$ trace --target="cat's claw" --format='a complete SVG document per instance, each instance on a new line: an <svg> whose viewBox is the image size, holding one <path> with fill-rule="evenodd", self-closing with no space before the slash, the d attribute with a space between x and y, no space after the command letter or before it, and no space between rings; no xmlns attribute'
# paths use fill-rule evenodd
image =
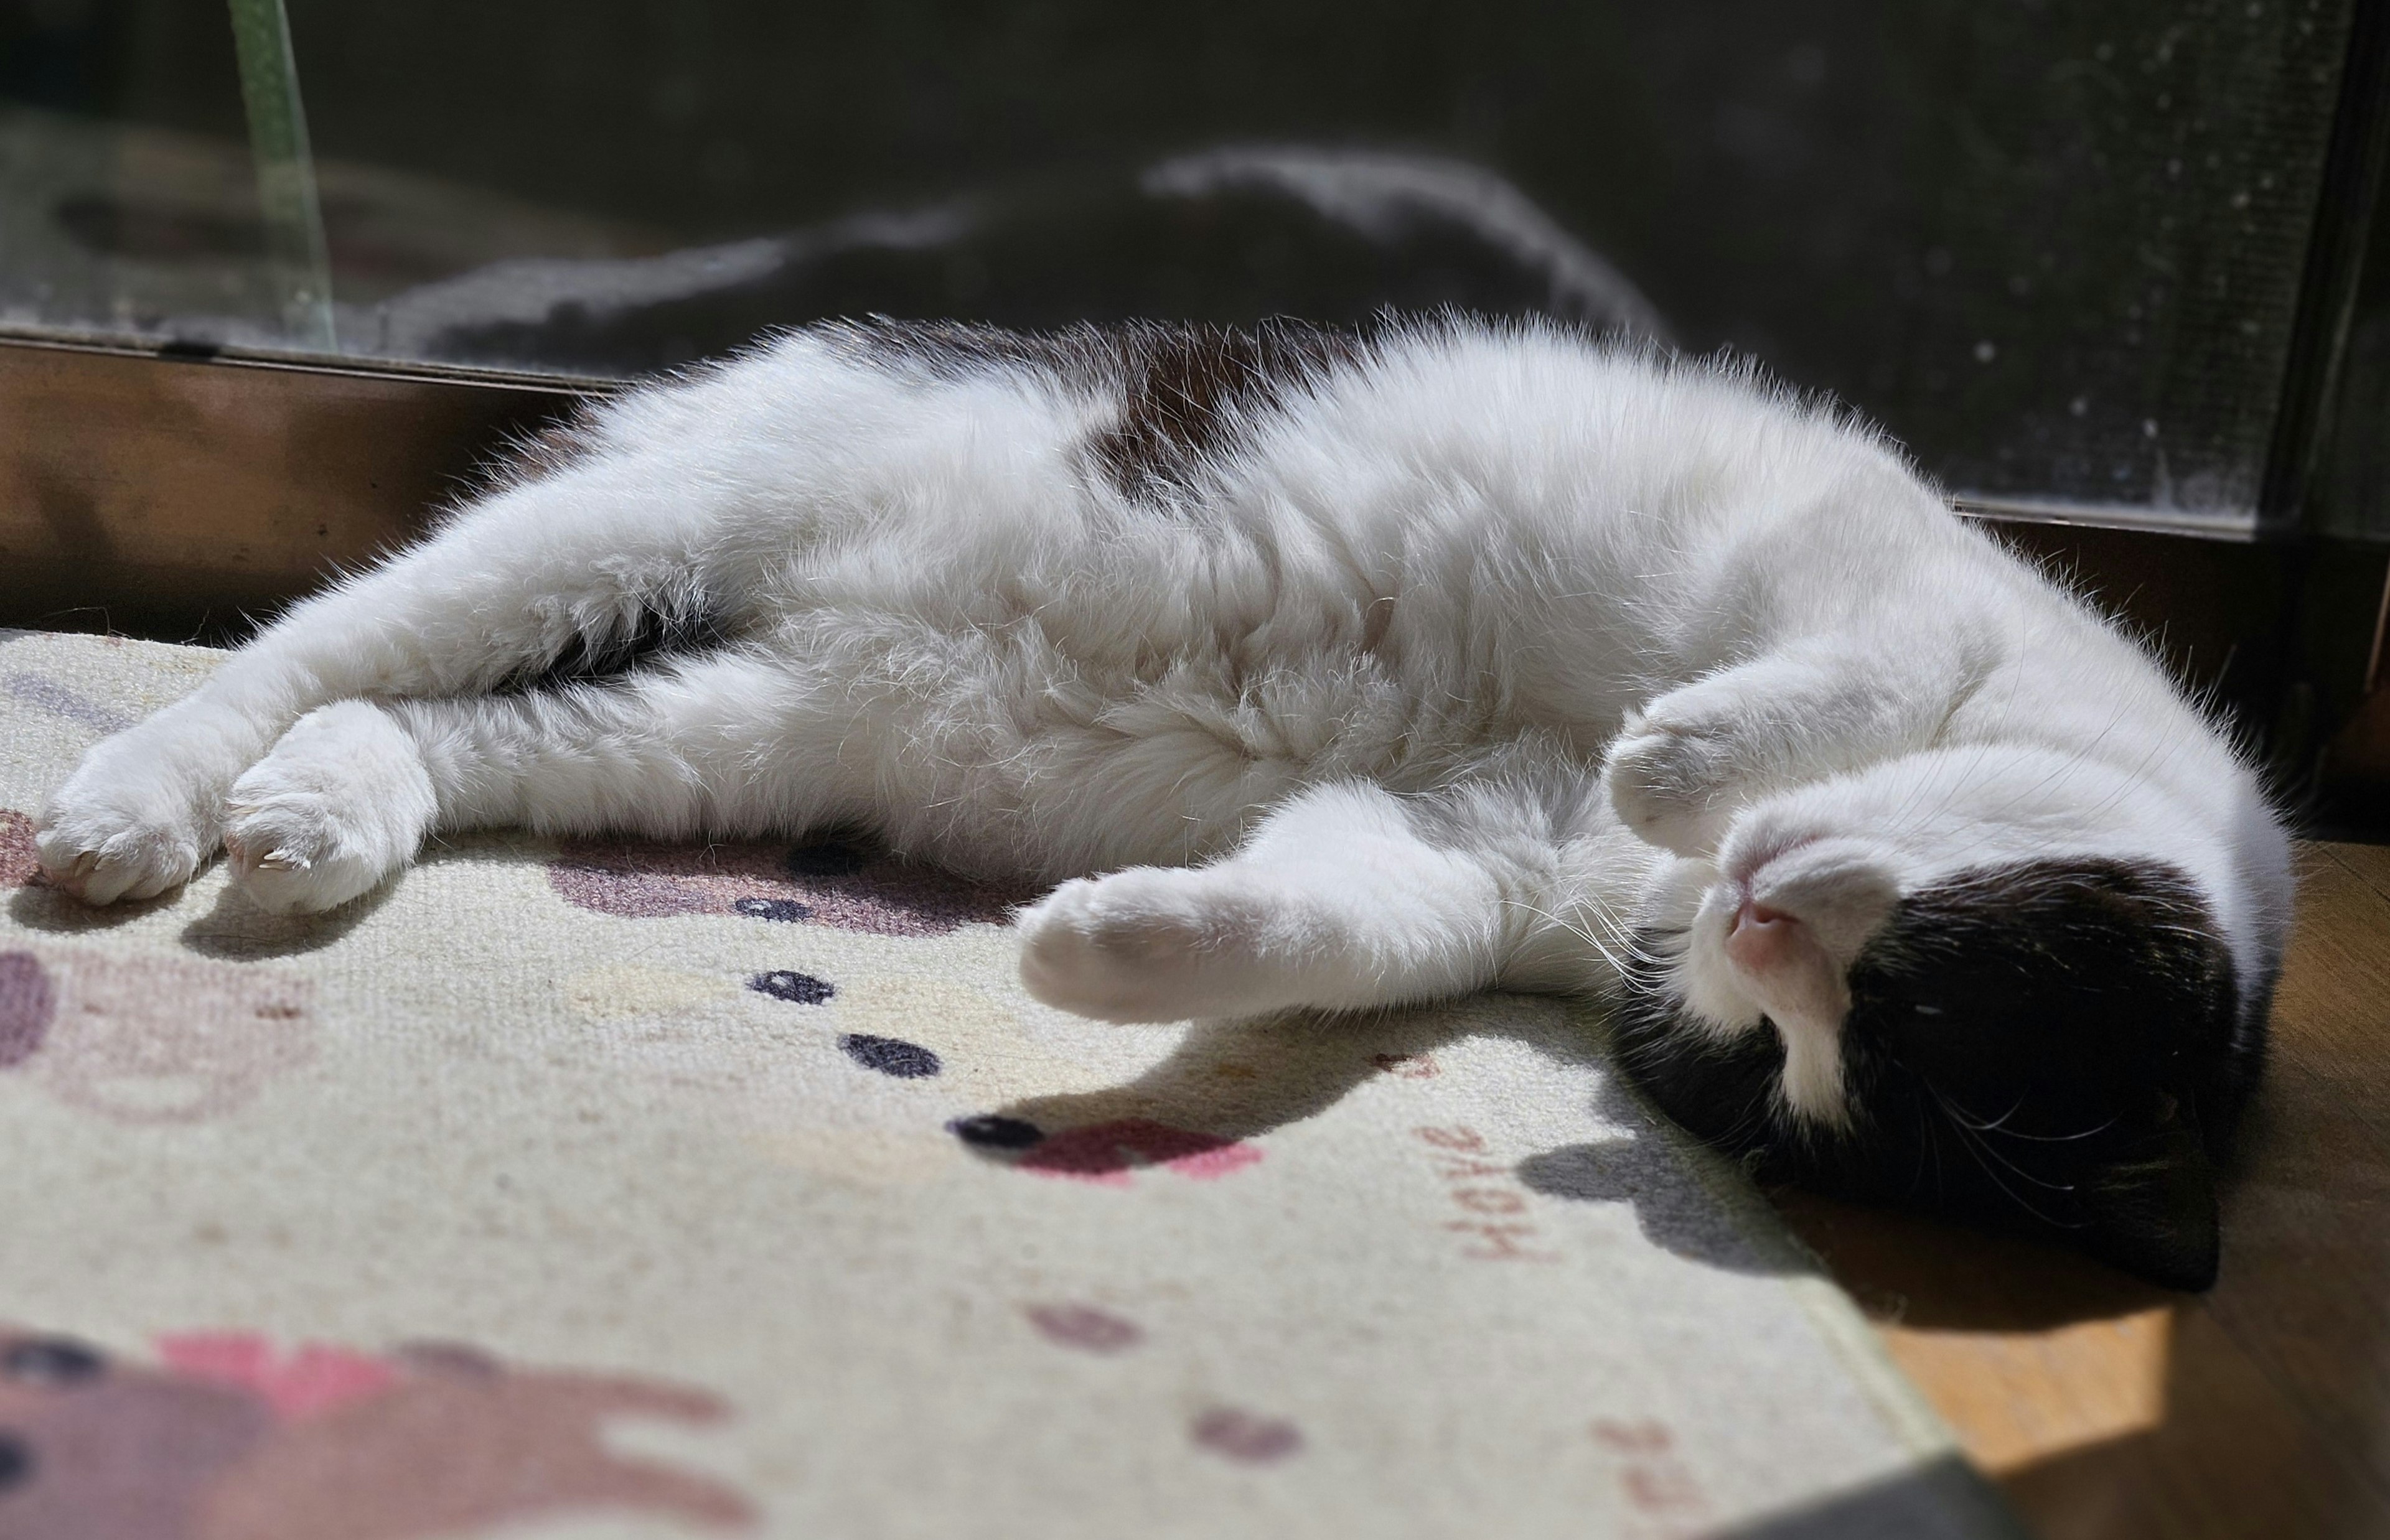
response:
<svg viewBox="0 0 2390 1540"><path fill-rule="evenodd" d="M215 843L175 789L137 775L119 775L105 766L97 775L77 774L50 800L35 837L35 852L46 883L95 905L152 898L187 881Z"/></svg>
<svg viewBox="0 0 2390 1540"><path fill-rule="evenodd" d="M110 838L105 850L81 852L64 858L61 840L44 844L37 837L36 849L46 883L94 905L152 898L187 881L200 862L195 844L145 833Z"/></svg>

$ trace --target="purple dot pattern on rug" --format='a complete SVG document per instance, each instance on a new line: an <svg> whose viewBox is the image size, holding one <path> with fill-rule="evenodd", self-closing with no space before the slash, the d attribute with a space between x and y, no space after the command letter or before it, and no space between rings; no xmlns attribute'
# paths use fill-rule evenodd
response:
<svg viewBox="0 0 2390 1540"><path fill-rule="evenodd" d="M773 970L755 975L748 981L748 988L774 998L800 1005L817 1005L827 1003L836 993L833 984L814 976L791 970Z"/></svg>
<svg viewBox="0 0 2390 1540"><path fill-rule="evenodd" d="M1034 892L981 884L840 840L800 844L731 843L700 846L634 841L575 841L568 843L547 868L551 888L569 904L599 913L636 919L691 915L739 915L767 921L813 923L871 935L925 938L946 934L969 923L1003 924L1011 907L1034 896Z"/></svg>
<svg viewBox="0 0 2390 1540"><path fill-rule="evenodd" d="M14 673L0 679L0 689L19 700L103 734L114 734L134 725L134 719L57 681L29 673Z"/></svg>
<svg viewBox="0 0 2390 1540"><path fill-rule="evenodd" d="M856 1063L893 1077L906 1079L928 1078L937 1075L943 1067L939 1057L931 1049L901 1039L865 1033L849 1033L839 1038L839 1048Z"/></svg>
<svg viewBox="0 0 2390 1540"><path fill-rule="evenodd" d="M1189 1427L1189 1437L1200 1447L1231 1460L1247 1464L1267 1464L1280 1461L1299 1452L1304 1443L1300 1430L1291 1422L1230 1407L1214 1407L1201 1414Z"/></svg>
<svg viewBox="0 0 2390 1540"><path fill-rule="evenodd" d="M56 989L37 958L25 951L0 952L0 1068L15 1067L32 1057L44 1043L56 1009Z"/></svg>
<svg viewBox="0 0 2390 1540"><path fill-rule="evenodd" d="M1075 1303L1047 1303L1024 1305L1023 1314L1043 1337L1058 1345L1100 1354L1117 1354L1133 1348L1143 1342L1146 1333L1136 1322L1098 1307Z"/></svg>

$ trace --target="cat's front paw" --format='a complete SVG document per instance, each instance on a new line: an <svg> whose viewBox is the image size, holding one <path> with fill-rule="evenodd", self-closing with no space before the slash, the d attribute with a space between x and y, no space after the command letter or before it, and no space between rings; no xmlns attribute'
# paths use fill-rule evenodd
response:
<svg viewBox="0 0 2390 1540"><path fill-rule="evenodd" d="M1162 868L1135 868L1102 878L1068 881L1020 916L1022 979L1030 995L1049 1005L1096 1019L1125 1023L1165 1021L1245 1013L1275 1003L1251 997L1263 971L1253 947L1260 917L1222 887L1215 873Z"/></svg>
<svg viewBox="0 0 2390 1540"><path fill-rule="evenodd" d="M1684 856L1703 856L1716 850L1741 802L1734 790L1742 767L1732 739L1713 725L1656 708L1651 713L1631 718L1607 752L1603 775L1612 803L1622 822L1645 841Z"/></svg>
<svg viewBox="0 0 2390 1540"><path fill-rule="evenodd" d="M40 818L35 840L36 854L47 883L96 905L151 898L186 882L216 847L219 834L210 789L145 725L97 744L49 800Z"/></svg>
<svg viewBox="0 0 2390 1540"><path fill-rule="evenodd" d="M236 780L227 800L225 844L238 884L251 902L274 913L310 913L332 908L367 892L409 860L430 828L438 806L433 788L412 740L387 713L363 701L346 701L314 711L293 726L268 756Z"/></svg>

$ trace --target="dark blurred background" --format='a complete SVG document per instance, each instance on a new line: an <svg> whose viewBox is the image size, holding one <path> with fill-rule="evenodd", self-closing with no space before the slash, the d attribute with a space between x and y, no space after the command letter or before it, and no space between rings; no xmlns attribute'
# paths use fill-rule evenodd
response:
<svg viewBox="0 0 2390 1540"><path fill-rule="evenodd" d="M1530 312L1756 356L1793 384L1832 391L1889 425L1954 490L1993 503L2078 506L2130 521L2245 531L2259 518L2351 23L2351 0L2117 0L2094 7L2025 0L1690 0L1684 4L1105 3L790 5L782 0L289 0L289 23L317 163L341 352L612 376L722 351L769 326L857 311L1039 325L1123 315L1360 318L1383 306ZM223 7L186 0L6 0L0 6L1 312L9 322L271 344L238 75Z"/></svg>

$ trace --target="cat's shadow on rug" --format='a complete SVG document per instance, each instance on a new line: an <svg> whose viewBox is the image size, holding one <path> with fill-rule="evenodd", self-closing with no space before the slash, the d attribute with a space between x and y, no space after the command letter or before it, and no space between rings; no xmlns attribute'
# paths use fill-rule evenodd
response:
<svg viewBox="0 0 2390 1540"><path fill-rule="evenodd" d="M1814 1270L1814 1262L1765 1215L1765 1202L1621 1083L1605 1059L1599 1013L1545 999L1487 996L1433 1007L1345 1017L1301 1011L1193 1024L1167 1057L1128 1084L1092 1092L1024 1098L955 1126L964 1142L986 1159L1099 1177L1189 1156L1199 1160L1323 1112L1374 1078L1413 1083L1420 1103L1394 1136L1427 1136L1417 1155L1452 1159L1451 1143L1470 1137L1468 1103L1433 1097L1431 1082L1450 1072L1439 1059L1474 1039L1505 1038L1568 1065L1599 1067L1594 1110L1622 1135L1520 1156L1508 1151L1469 1157L1477 1165L1498 1161L1533 1193L1569 1202L1629 1204L1644 1238L1666 1251L1704 1264L1741 1273L1779 1275Z"/></svg>
<svg viewBox="0 0 2390 1540"><path fill-rule="evenodd" d="M179 941L189 952L227 960L254 960L295 956L319 950L349 935L387 902L396 885L389 884L328 912L281 916L256 907L227 885L218 889L204 912L194 913L180 931ZM7 900L8 918L31 931L71 936L107 932L185 904L193 894L188 884L150 899L96 907L44 882L33 881L18 888Z"/></svg>
<svg viewBox="0 0 2390 1540"><path fill-rule="evenodd" d="M1521 1185L1545 1200L1631 1205L1638 1229L1651 1244L1700 1264L1757 1276L1825 1273L1804 1241L1820 1242L1815 1216L1821 1205L1864 1231L1879 1253L1911 1253L1925 1271L1952 1248L2067 1283L2032 1301L1953 1302L1928 1290L1921 1302L1874 1297L1870 1305L1921 1324L1961 1329L2037 1329L2130 1315L2173 1296L2040 1239L1977 1232L1944 1220L1780 1192L1775 1206L1727 1162L1664 1119L1616 1071L1600 1008L1536 997L1489 995L1418 1008L1349 1017L1301 1011L1191 1025L1169 1055L1131 1082L1094 1092L1022 1098L956 1127L980 1156L1099 1176L1224 1149L1317 1116L1377 1076L1431 1084L1448 1071L1439 1058L1476 1039L1506 1039L1566 1067L1596 1069L1591 1110L1618 1134L1520 1156L1514 1149L1470 1159L1505 1163ZM1423 1094L1415 1117L1389 1131L1398 1137L1467 1122L1466 1107ZM1775 1210L1789 1202L1798 1241ZM1422 1142L1415 1152L1433 1158L1444 1150ZM999 1136L978 1140L976 1123Z"/></svg>

